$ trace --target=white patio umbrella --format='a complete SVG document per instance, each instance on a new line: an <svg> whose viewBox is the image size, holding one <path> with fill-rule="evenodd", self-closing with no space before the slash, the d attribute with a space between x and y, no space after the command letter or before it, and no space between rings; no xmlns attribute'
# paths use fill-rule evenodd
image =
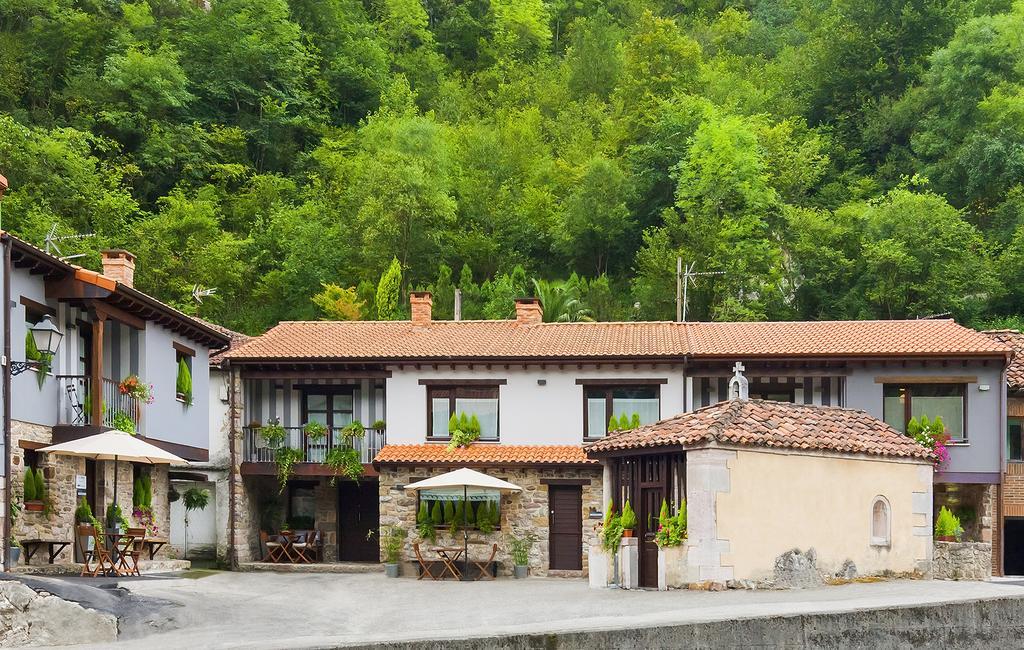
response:
<svg viewBox="0 0 1024 650"><path fill-rule="evenodd" d="M117 505L117 472L116 463L120 461L150 464L173 464L188 465L187 461L133 435L114 430L38 449L39 452L81 457L96 460L114 460L114 494L113 503Z"/></svg>
<svg viewBox="0 0 1024 650"><path fill-rule="evenodd" d="M463 511L464 553L464 563L463 580L468 576L468 514L465 510L469 507L469 497L474 496L488 496L503 492L521 492L522 488L514 484L468 468L461 468L444 474L405 485L406 490L429 491L432 497L441 499L456 500L460 494L466 506Z"/></svg>

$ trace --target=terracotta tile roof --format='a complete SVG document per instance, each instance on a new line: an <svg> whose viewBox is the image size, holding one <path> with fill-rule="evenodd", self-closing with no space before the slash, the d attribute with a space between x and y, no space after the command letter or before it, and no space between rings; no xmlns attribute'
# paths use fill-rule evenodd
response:
<svg viewBox="0 0 1024 650"><path fill-rule="evenodd" d="M1001 343L949 320L718 323L631 322L607 323L551 323L524 325L509 321L434 321L427 325L414 325L408 321L313 321L283 322L227 354L234 359L296 360L300 359L354 361L481 359L576 359L607 358L626 359L696 357L812 356L901 356L976 355L1001 356L1009 350Z"/></svg>
<svg viewBox="0 0 1024 650"><path fill-rule="evenodd" d="M210 366L218 368L229 351L238 347L252 338L248 335L235 331L212 322L198 317L193 317L198 321L210 328L229 338L229 343L228 345L210 353L209 362Z"/></svg>
<svg viewBox="0 0 1024 650"><path fill-rule="evenodd" d="M962 326L950 319L922 320L897 320L851 321L691 323L691 344L697 356L770 356L774 355L797 356L883 356L897 354L906 356L948 354L952 355L1001 354L1007 352L1006 347L973 330Z"/></svg>
<svg viewBox="0 0 1024 650"><path fill-rule="evenodd" d="M1024 390L1024 334L1017 330L989 330L982 333L1012 349L1014 354L1007 369L1007 386L1009 390L1014 391Z"/></svg>
<svg viewBox="0 0 1024 650"><path fill-rule="evenodd" d="M386 444L374 459L374 465L413 464L431 464L493 466L526 464L537 465L596 465L598 461L588 458L580 445L510 445L479 443L449 451L446 444L433 443L431 444Z"/></svg>
<svg viewBox="0 0 1024 650"><path fill-rule="evenodd" d="M750 399L726 401L633 430L611 434L604 439L584 446L588 453L675 446L699 446L712 441L725 444L842 452L846 453L930 459L931 451L898 432L887 424L859 410Z"/></svg>

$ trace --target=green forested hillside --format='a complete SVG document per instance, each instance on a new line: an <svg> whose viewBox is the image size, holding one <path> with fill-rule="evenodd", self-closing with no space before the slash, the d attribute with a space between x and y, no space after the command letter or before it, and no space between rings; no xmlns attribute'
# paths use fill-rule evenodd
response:
<svg viewBox="0 0 1024 650"><path fill-rule="evenodd" d="M12 185L2 205L2 226L38 244L55 221L63 234L92 231L97 237L63 245L64 252L89 252L85 263L97 268L100 247L123 246L139 254L138 287L194 313L251 333L283 318L400 317L409 288L433 287L437 314L451 316L453 287L463 288L465 318L505 317L516 295L538 293L563 318L673 318L676 255L704 270L725 271L692 290L691 314L698 319L913 318L947 311L968 324L1014 323L1024 301L1024 11L1007 0L551 0L213 0L208 11L187 0L0 0L0 169ZM189 295L194 283L219 290L198 307Z"/></svg>

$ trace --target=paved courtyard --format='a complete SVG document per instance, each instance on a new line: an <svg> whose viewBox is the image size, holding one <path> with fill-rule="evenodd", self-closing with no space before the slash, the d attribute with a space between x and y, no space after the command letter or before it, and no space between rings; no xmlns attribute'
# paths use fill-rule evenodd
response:
<svg viewBox="0 0 1024 650"><path fill-rule="evenodd" d="M144 610L130 617L132 624L122 627L121 648L302 648L375 641L493 635L506 633L547 632L624 628L794 614L839 612L1024 595L1024 586L1012 583L901 581L855 584L797 591L658 592L646 591L591 590L584 581L553 579L505 580L469 583L417 581L410 579L389 580L378 574L344 575L311 575L252 573L212 573L198 579L178 578L133 580L121 583Z"/></svg>

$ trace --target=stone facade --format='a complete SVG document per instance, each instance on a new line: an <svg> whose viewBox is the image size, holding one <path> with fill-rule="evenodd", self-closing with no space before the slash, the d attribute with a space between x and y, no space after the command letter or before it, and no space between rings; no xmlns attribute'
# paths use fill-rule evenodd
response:
<svg viewBox="0 0 1024 650"><path fill-rule="evenodd" d="M16 539L74 539L74 515L78 501L75 484L76 476L86 473L86 459L42 453L38 466L43 470L49 503L49 512L23 510L15 523L13 533ZM22 441L47 445L52 444L52 431L49 427L12 420L11 477L12 492L20 502L24 493L25 459L26 451L18 444ZM168 469L166 465L151 466L154 523L157 527L157 536L164 537L169 533ZM135 526L137 522L132 517L133 463L119 462L118 467L117 499L124 513ZM102 521L106 505L112 499L114 491L113 462L99 461L98 465L97 488L100 502L94 515ZM74 560L73 543L63 550L56 558L56 563L68 563ZM166 558L168 552L165 547L157 554L156 558ZM46 558L37 553L35 563L45 562ZM26 557L22 554L22 564Z"/></svg>
<svg viewBox="0 0 1024 650"><path fill-rule="evenodd" d="M1000 573L1000 558L999 549L1001 528L998 514L999 486L982 484L960 484L938 483L934 489L934 509L936 516L941 506L946 506L960 517L964 530L963 541L987 543L990 552L990 575Z"/></svg>
<svg viewBox="0 0 1024 650"><path fill-rule="evenodd" d="M958 580L987 580L991 574L991 567L992 547L990 543L982 542L944 542L936 541L933 558L932 569L932 575L933 579Z"/></svg>
<svg viewBox="0 0 1024 650"><path fill-rule="evenodd" d="M478 470L487 474L513 483L523 488L522 493L502 495L500 528L489 534L471 530L469 538L469 557L474 560L490 556L492 544L498 543L497 561L502 575L512 575L512 565L508 541L509 536L533 532L538 538L530 553L530 574L542 576L549 575L548 486L541 481L548 479L571 479L590 480L582 488L582 524L583 544L580 550L584 569L576 575L587 575L588 555L584 550L590 545L599 545L597 529L600 520L587 518L590 512L602 513L603 485L601 468L527 468L487 467ZM412 482L447 472L450 468L419 466L381 466L379 481L381 526L400 525L410 533L403 554L405 575L416 575L415 556L411 546L418 538L415 533L418 498L415 493L399 488ZM428 546L463 546L461 531L453 538L447 530L438 530L436 544L427 542ZM559 570L558 575L567 574Z"/></svg>

